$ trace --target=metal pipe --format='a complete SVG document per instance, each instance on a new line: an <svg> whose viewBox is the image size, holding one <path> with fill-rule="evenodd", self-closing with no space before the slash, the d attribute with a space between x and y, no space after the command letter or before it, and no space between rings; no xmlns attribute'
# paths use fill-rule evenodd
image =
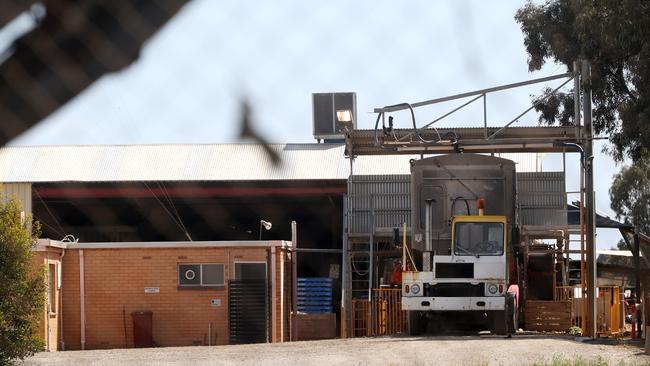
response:
<svg viewBox="0 0 650 366"><path fill-rule="evenodd" d="M59 320L59 324L58 326L60 337L60 344L61 350L65 350L64 334L63 329L63 289L62 282L63 261L65 254L65 248L61 249L60 261L57 275L57 279L59 288L59 312L58 316Z"/></svg>
<svg viewBox="0 0 650 366"><path fill-rule="evenodd" d="M581 282L582 309L581 326L584 335L587 331L586 325L587 307L586 297L587 293L585 271L586 273L585 262L585 235L584 190L584 182L585 168L583 164L580 175L580 193L579 212L580 216L579 220L580 228L580 260Z"/></svg>
<svg viewBox="0 0 650 366"><path fill-rule="evenodd" d="M284 332L285 318L285 289L284 285L285 277L284 279L285 270L285 266L286 250L281 249L279 257L280 257L279 269L280 277L279 283L280 287L280 337L279 342L284 342L285 341L284 337L285 331Z"/></svg>
<svg viewBox="0 0 650 366"><path fill-rule="evenodd" d="M296 248L292 251L298 252L309 253L315 253L332 254L336 254L343 253L343 250L339 249L331 249L311 248Z"/></svg>
<svg viewBox="0 0 650 366"><path fill-rule="evenodd" d="M406 238L406 234L407 224L404 222L402 226L403 233L402 236L402 270L406 272L406 244L407 246Z"/></svg>
<svg viewBox="0 0 650 366"><path fill-rule="evenodd" d="M425 202L425 250L430 251L431 245L431 213L432 201L428 199ZM426 269L422 270L426 271Z"/></svg>
<svg viewBox="0 0 650 366"><path fill-rule="evenodd" d="M271 330L272 334L270 338L272 344L277 342L277 295L276 290L277 286L276 279L276 262L277 258L276 253L276 248L274 245L270 250L270 267L271 275L270 273L271 285Z"/></svg>
<svg viewBox="0 0 650 366"><path fill-rule="evenodd" d="M419 128L422 129L426 128L443 119L459 110L472 103L480 98L486 96L484 95L480 95L463 104L459 106L439 117ZM412 136L413 136L414 132L411 132L399 138L397 141L403 141L407 139ZM383 116L383 112L381 115Z"/></svg>
<svg viewBox="0 0 650 366"><path fill-rule="evenodd" d="M341 338L347 338L347 322L348 316L347 312L348 306L348 299L347 295L348 285L347 287L348 279L348 263L349 259L348 248L348 212L348 202L350 182L350 178L348 178L348 194L343 196L343 209L344 217L343 221L342 240L341 277L341 323L340 327L341 331Z"/></svg>
<svg viewBox="0 0 650 366"><path fill-rule="evenodd" d="M636 299L637 303L641 303L641 282L640 280L641 276L640 269L640 249L639 230L635 226L634 233L634 253L633 251L634 257L635 277ZM642 338L642 321L644 318L643 314L647 311L646 306L641 307L642 311L639 315L639 309L637 306L637 312L636 317L638 338Z"/></svg>
<svg viewBox="0 0 650 366"><path fill-rule="evenodd" d="M581 134L581 114L580 89L581 91L580 84L580 67L578 61L574 61L573 65L574 85L574 124L576 127L576 135L580 140Z"/></svg>
<svg viewBox="0 0 650 366"><path fill-rule="evenodd" d="M564 78L573 76L571 72L539 78L521 82L514 83L468 92L445 97L428 100L410 104L414 108L449 101L477 95L500 91L538 83ZM399 111L409 108L402 105L397 106L392 106L374 109L374 113L382 113Z"/></svg>
<svg viewBox="0 0 650 366"><path fill-rule="evenodd" d="M570 77L569 79L564 82L559 86L549 93L541 98L537 100L527 109L512 120L504 126L499 129L491 135L487 139L492 139L501 132L508 127L519 120L523 116L533 109L540 103L556 93L557 91L571 81L574 77Z"/></svg>
<svg viewBox="0 0 650 366"><path fill-rule="evenodd" d="M85 285L84 270L85 272L84 263L84 250L79 248L79 275L80 297L80 342L81 350L85 350L86 337L85 330L86 321L85 316Z"/></svg>
<svg viewBox="0 0 650 366"><path fill-rule="evenodd" d="M591 138L593 135L592 112L591 70L590 63L585 60L582 63L581 78L583 90L584 144L587 164L586 165L585 181L586 193L586 245L587 267L588 271L587 276L588 308L587 315L587 332L589 336L594 337L597 335L597 328L596 277L595 222L595 205L593 171L593 142Z"/></svg>
<svg viewBox="0 0 650 366"><path fill-rule="evenodd" d="M369 249L368 287L368 300L371 301L372 299L372 294L374 271L374 240L375 222L374 199L374 195L370 195L371 211L371 220L369 240Z"/></svg>
<svg viewBox="0 0 650 366"><path fill-rule="evenodd" d="M484 93L482 96L483 98L483 110L484 138L486 139L488 138L487 123L487 103L486 98L487 94Z"/></svg>
<svg viewBox="0 0 650 366"><path fill-rule="evenodd" d="M292 313L293 315L291 323L291 338L294 342L298 340L298 328L296 325L295 319L297 315L297 252L291 252L292 270ZM291 235L292 249L296 249L298 244L297 237L297 225L295 221L291 221Z"/></svg>

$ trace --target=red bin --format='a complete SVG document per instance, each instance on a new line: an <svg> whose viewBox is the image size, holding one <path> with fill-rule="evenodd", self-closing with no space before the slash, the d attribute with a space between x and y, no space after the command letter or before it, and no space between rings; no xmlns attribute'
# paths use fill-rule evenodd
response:
<svg viewBox="0 0 650 366"><path fill-rule="evenodd" d="M152 311L137 311L131 313L133 321L133 331L134 347L139 348L153 347L152 330Z"/></svg>

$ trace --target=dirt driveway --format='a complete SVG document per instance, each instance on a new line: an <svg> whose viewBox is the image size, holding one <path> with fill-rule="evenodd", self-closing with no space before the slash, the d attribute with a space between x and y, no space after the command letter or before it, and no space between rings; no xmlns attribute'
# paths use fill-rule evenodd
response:
<svg viewBox="0 0 650 366"><path fill-rule="evenodd" d="M650 356L644 356L641 348L635 346L591 344L577 342L571 339L519 336L510 339L470 336L451 337L387 337L270 344L200 347L178 347L143 349L76 351L38 354L26 361L25 365L190 365L326 365L502 365L547 364L581 360L586 364L595 363L615 365L624 364L650 364Z"/></svg>

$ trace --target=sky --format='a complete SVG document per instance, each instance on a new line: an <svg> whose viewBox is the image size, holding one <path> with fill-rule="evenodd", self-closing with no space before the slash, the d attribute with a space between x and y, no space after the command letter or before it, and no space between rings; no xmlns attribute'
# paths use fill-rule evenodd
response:
<svg viewBox="0 0 650 366"><path fill-rule="evenodd" d="M246 97L252 104L254 128L273 142L312 142L311 94L317 92L357 92L358 128L371 128L374 122L373 108L404 102L413 102L565 72L564 66L549 63L540 71L529 74L522 34L513 16L525 1L407 1L281 0L277 1L193 0L146 44L139 59L126 69L103 77L65 106L11 143L15 145L203 143L239 142L239 101ZM530 106L531 95L538 94L543 86L559 86L562 80L488 95L488 125L502 126ZM609 156L600 153L605 141L596 143L595 171L597 208L600 213L614 217L609 204L608 189L618 168ZM482 122L482 106L478 102L438 124L442 126L479 126ZM462 100L417 110L418 125L423 125L466 101ZM579 183L577 154L567 154L567 191L576 191ZM608 249L618 242L618 231L598 230L598 247ZM546 154L543 165L543 171L562 170L562 154ZM531 111L514 126L537 125L537 116ZM410 122L406 114L396 113L396 127L407 127Z"/></svg>

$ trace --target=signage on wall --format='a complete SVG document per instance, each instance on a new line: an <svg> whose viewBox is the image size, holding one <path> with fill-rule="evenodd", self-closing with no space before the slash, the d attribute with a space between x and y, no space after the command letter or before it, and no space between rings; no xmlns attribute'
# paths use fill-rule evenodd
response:
<svg viewBox="0 0 650 366"><path fill-rule="evenodd" d="M212 298L214 299L211 299L211 306L214 307L220 307L221 305L221 299L216 298Z"/></svg>
<svg viewBox="0 0 650 366"><path fill-rule="evenodd" d="M160 288L158 287L145 287L144 290L145 293L150 294L158 293L160 292Z"/></svg>

